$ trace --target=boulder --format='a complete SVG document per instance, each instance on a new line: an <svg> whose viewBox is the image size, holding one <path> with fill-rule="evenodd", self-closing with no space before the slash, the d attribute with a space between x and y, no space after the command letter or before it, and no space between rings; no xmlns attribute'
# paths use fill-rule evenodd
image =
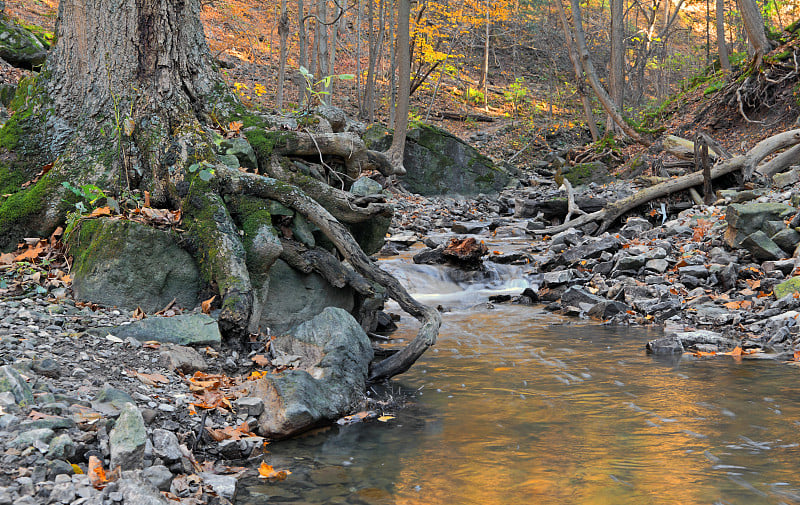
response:
<svg viewBox="0 0 800 505"><path fill-rule="evenodd" d="M485 244L476 242L475 238L470 237L465 239L452 238L442 252L443 257L452 263L466 269L476 269L480 267L482 263L482 257L488 253L488 249Z"/></svg>
<svg viewBox="0 0 800 505"><path fill-rule="evenodd" d="M111 470L119 466L126 470L142 468L145 448L147 441L147 436L144 421L142 415L136 406L126 402L115 425L109 434L110 464Z"/></svg>
<svg viewBox="0 0 800 505"><path fill-rule="evenodd" d="M587 185L591 183L602 184L610 182L614 179L610 173L608 168L602 161L593 161L593 162L562 166L562 175L575 187Z"/></svg>
<svg viewBox="0 0 800 505"><path fill-rule="evenodd" d="M780 299L786 296L786 295L800 292L800 276L796 276L789 279L773 287L773 293L776 300Z"/></svg>
<svg viewBox="0 0 800 505"><path fill-rule="evenodd" d="M102 218L82 221L80 227L68 237L69 252L74 257L72 290L76 299L132 309L140 307L147 312L154 312L164 307L174 299L178 306L191 308L197 305L200 286L200 275L193 258L179 246L177 237L171 232L157 229L132 221Z"/></svg>
<svg viewBox="0 0 800 505"><path fill-rule="evenodd" d="M254 381L249 381L240 391L241 395L259 398L263 401L263 411L259 417L257 429L260 435L271 438L284 438L309 429L319 424L337 419L357 408L362 400L370 363L373 353L368 337L353 317L342 309L329 307L309 321L300 325L292 334L275 338L270 347L281 362L293 363L295 368L279 374L271 374Z"/></svg>
<svg viewBox="0 0 800 505"><path fill-rule="evenodd" d="M776 260L786 258L787 254L773 241L762 231L757 231L747 236L741 243L740 246L746 249L757 259L762 261L767 260Z"/></svg>
<svg viewBox="0 0 800 505"><path fill-rule="evenodd" d="M13 20L0 16L0 58L14 66L31 70L40 68L46 59L48 48L33 32L21 26Z"/></svg>
<svg viewBox="0 0 800 505"><path fill-rule="evenodd" d="M204 346L221 344L221 334L216 320L205 314L185 314L171 317L150 317L117 327L106 327L91 329L91 333L100 336L111 334L124 340L130 337L140 341L155 341L176 344L185 346L190 345Z"/></svg>
<svg viewBox="0 0 800 505"><path fill-rule="evenodd" d="M476 149L444 130L428 125L421 124L408 131L403 164L408 173L401 178L401 182L409 191L427 196L445 194L475 195L479 193L497 193L512 181L509 173L496 165L487 157L479 153ZM392 136L383 128L370 128L365 136L365 140L370 149L385 151L390 146Z"/></svg>
<svg viewBox="0 0 800 505"><path fill-rule="evenodd" d="M726 214L726 220L728 224L728 228L725 233L725 239L729 246L733 248L741 247L744 240L753 233L763 230L765 223L772 221L781 221L797 212L793 206L777 203L747 203L745 204L732 204L727 207Z"/></svg>
<svg viewBox="0 0 800 505"><path fill-rule="evenodd" d="M31 388L28 384L20 375L16 370L9 365L0 367L0 392L8 392L12 393L15 401L18 405L24 406L28 406L32 404L34 400Z"/></svg>
<svg viewBox="0 0 800 505"><path fill-rule="evenodd" d="M367 196L381 193L383 189L380 183L366 176L361 176L351 186L350 192L357 196Z"/></svg>
<svg viewBox="0 0 800 505"><path fill-rule="evenodd" d="M293 269L285 261L278 259L269 270L269 286L257 324L262 330L269 328L273 334L283 333L321 313L327 307L338 307L350 312L354 307L354 293L351 287L337 288L330 285L323 277L316 273L304 274Z"/></svg>

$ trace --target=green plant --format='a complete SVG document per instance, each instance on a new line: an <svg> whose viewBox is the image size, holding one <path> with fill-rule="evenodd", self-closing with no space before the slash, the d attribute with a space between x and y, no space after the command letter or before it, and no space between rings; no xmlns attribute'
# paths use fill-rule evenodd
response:
<svg viewBox="0 0 800 505"><path fill-rule="evenodd" d="M316 81L313 74L308 71L304 66L300 66L299 71L305 82L305 88L308 96L312 98L307 104L307 109L311 107L312 103L317 104L321 103L323 96L330 94L326 89L329 88L334 79L345 80L351 80L356 77L352 74L347 74L331 75L325 76Z"/></svg>
<svg viewBox="0 0 800 505"><path fill-rule="evenodd" d="M471 103L474 105L481 105L484 101L484 97L485 99L484 93L478 90L472 88L468 88L467 93L467 97L466 95L467 102Z"/></svg>
<svg viewBox="0 0 800 505"><path fill-rule="evenodd" d="M508 86L509 90L504 92L504 96L512 105L514 117L518 116L520 104L526 99L528 91L523 77L517 77L513 83Z"/></svg>
<svg viewBox="0 0 800 505"><path fill-rule="evenodd" d="M188 172L193 173L198 172L198 177L203 181L207 182L214 176L215 172L211 163L205 160L193 164L188 167Z"/></svg>

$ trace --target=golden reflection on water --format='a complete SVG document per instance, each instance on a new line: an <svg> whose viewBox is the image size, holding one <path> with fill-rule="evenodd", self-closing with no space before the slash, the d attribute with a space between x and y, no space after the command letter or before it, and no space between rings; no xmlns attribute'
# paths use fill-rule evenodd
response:
<svg viewBox="0 0 800 505"><path fill-rule="evenodd" d="M743 487L715 470L705 453L712 450L723 456L727 449L717 441L747 430L757 420L745 410L732 417L721 414L720 410L701 406L730 394L742 395L741 384L758 376L749 363L714 369L711 377L700 368L697 378L653 363L643 353L642 331L628 347L629 357L616 346L597 346L591 331L520 321L513 310L504 318L491 311L452 317L445 326L437 355L425 362L424 386L443 390L425 392L420 401L442 408L439 431L418 451L401 458L394 503L405 505L462 504L467 505L502 505L522 503L586 505L712 503L730 491L736 497ZM792 467L797 461L775 460L774 465ZM607 328L595 327L597 333L609 333ZM481 333L495 327L496 334ZM569 348L554 351L561 344ZM748 500L728 503L755 503Z"/></svg>

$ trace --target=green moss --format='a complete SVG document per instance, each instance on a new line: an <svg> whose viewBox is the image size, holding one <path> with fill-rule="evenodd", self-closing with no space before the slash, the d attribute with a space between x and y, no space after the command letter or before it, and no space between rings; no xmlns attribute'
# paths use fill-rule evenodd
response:
<svg viewBox="0 0 800 505"><path fill-rule="evenodd" d="M56 37L53 32L42 27L37 25L27 24L23 23L19 23L20 26L33 34L45 47L49 49L54 45L56 41Z"/></svg>
<svg viewBox="0 0 800 505"><path fill-rule="evenodd" d="M16 115L10 118L0 130L0 149L4 149L8 151L14 150L18 145L23 132L19 117Z"/></svg>
<svg viewBox="0 0 800 505"><path fill-rule="evenodd" d="M702 95L707 96L711 94L724 88L726 84L726 80L724 78L720 78L712 81L704 90Z"/></svg>
<svg viewBox="0 0 800 505"><path fill-rule="evenodd" d="M577 164L571 167L570 168L568 173L564 174L564 177L574 186L578 186L583 184L591 178L594 167L592 164Z"/></svg>
<svg viewBox="0 0 800 505"><path fill-rule="evenodd" d="M21 186L29 179L24 172L20 170L15 170L0 161L0 195L15 193L21 190Z"/></svg>
<svg viewBox="0 0 800 505"><path fill-rule="evenodd" d="M796 276L798 277L793 277L777 285L773 289L774 295L776 299L779 299L787 295L787 294L800 292L800 276Z"/></svg>

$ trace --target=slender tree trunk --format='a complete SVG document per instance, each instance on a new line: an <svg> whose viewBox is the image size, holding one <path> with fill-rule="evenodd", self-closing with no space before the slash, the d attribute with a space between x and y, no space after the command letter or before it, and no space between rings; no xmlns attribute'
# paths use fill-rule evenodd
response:
<svg viewBox="0 0 800 505"><path fill-rule="evenodd" d="M362 23L362 0L358 0L357 6L356 23L357 38L356 47L356 98L359 110L359 115L363 116L360 112L363 110L361 98L362 80L361 53L362 47L362 34L363 30Z"/></svg>
<svg viewBox="0 0 800 505"><path fill-rule="evenodd" d="M576 50L574 41L561 0L555 0L556 8L563 29L569 57L572 64L575 75L576 85L581 101L584 110L584 114L594 143L599 140L600 136L592 108L590 99L586 90L586 81L583 75Z"/></svg>
<svg viewBox="0 0 800 505"><path fill-rule="evenodd" d="M590 58L583 30L580 9L579 0L571 0L575 38L578 48L582 66L592 88L598 97L607 113L612 116L617 124L623 131L627 135L636 142L649 147L651 143L642 137L631 127L627 124L610 96L602 85L598 77Z"/></svg>
<svg viewBox="0 0 800 505"><path fill-rule="evenodd" d="M370 122L374 122L375 96L375 68L377 60L377 54L379 50L377 40L377 35L375 29L375 11L374 13L375 0L367 0L368 4L368 42L369 48L368 61L368 65L363 104L364 104L361 116Z"/></svg>
<svg viewBox="0 0 800 505"><path fill-rule="evenodd" d="M729 58L725 35L724 20L725 0L716 0L716 22L717 42L721 68L725 74L729 74L732 70Z"/></svg>
<svg viewBox="0 0 800 505"><path fill-rule="evenodd" d="M278 31L280 38L280 55L279 60L278 83L276 98L276 108L280 110L283 106L284 96L284 83L286 70L287 48L287 41L290 29L289 24L289 19L287 9L287 0L281 0L281 13L278 25Z"/></svg>
<svg viewBox="0 0 800 505"><path fill-rule="evenodd" d="M484 94L484 105L488 107L488 72L489 64L490 42L490 18L491 0L486 0L485 9L485 21L483 56L480 79L478 85L482 90Z"/></svg>
<svg viewBox="0 0 800 505"><path fill-rule="evenodd" d="M386 155L394 167L397 174L402 175L406 173L403 162L408 122L411 65L410 58L410 0L398 0L398 7L397 40L398 86L397 105L394 111L395 121L395 128L392 143Z"/></svg>
<svg viewBox="0 0 800 505"><path fill-rule="evenodd" d="M298 66L308 69L307 53L308 41L308 34L305 21L305 17L304 0L297 0L298 12ZM310 98L304 79L298 79L299 102L301 107L305 105Z"/></svg>
<svg viewBox="0 0 800 505"><path fill-rule="evenodd" d="M758 6L754 0L737 0L747 38L752 48L752 56L759 65L763 56L771 50L771 45L766 35L765 25Z"/></svg>
<svg viewBox="0 0 800 505"><path fill-rule="evenodd" d="M619 110L623 110L624 90L625 83L624 70L624 21L623 0L611 0L611 26L610 31L611 49L609 79L609 92L614 104ZM612 132L617 129L613 117L608 115L606 123L606 128L607 132Z"/></svg>
<svg viewBox="0 0 800 505"><path fill-rule="evenodd" d="M395 24L395 6L393 0L390 6L389 4L389 33L388 37L389 45L389 52L390 68L395 70L396 66ZM396 72L392 71L390 74L390 101L389 128L393 129L395 125L395 118L393 112L395 110L397 94L396 89L397 81ZM384 0L388 2L392 0Z"/></svg>

